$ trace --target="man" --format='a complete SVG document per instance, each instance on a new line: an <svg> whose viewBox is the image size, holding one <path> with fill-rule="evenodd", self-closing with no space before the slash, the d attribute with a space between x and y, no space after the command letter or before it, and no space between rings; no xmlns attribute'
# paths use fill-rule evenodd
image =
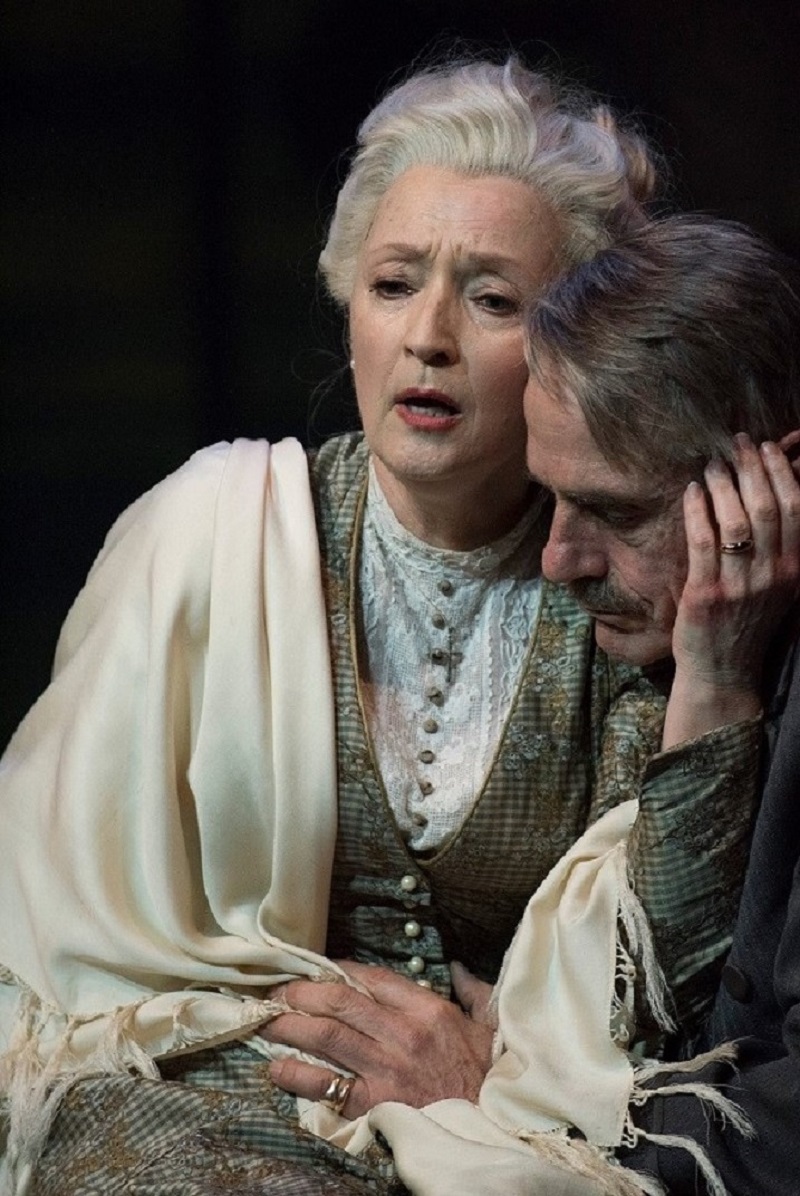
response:
<svg viewBox="0 0 800 1196"><path fill-rule="evenodd" d="M680 741L682 720L716 727L723 705L726 722L763 719L763 793L733 946L700 1051L738 1040L737 1066L718 1058L691 1075L677 1067L650 1081L651 1094L634 1105L631 1141L615 1153L625 1168L654 1174L677 1196L704 1191L793 1194L800 1188L800 671L795 669L796 605L800 567L800 503L789 460L800 425L800 287L795 267L743 228L717 221L682 216L656 223L555 283L530 316L531 381L526 393L529 469L553 500L552 528L542 561L548 579L566 585L595 620L597 642L607 653L643 667L681 659L681 684L664 737ZM293 1017L291 1041L318 1049L334 1062L359 1052L356 1070L365 1082L395 1074L396 1099L422 1105L428 1076L444 1070L435 1054L450 1054L453 1096L480 1063L480 1051L469 1045L486 991L460 976L459 994L474 1016L461 1031L454 1008L438 1044L414 1025L413 1001L398 977L377 1006L359 1005L351 990L293 984L292 1000L306 1010L306 1021ZM726 831L725 807L686 814L685 839L698 856ZM700 1079L740 1105L755 1136L712 1114L685 1086ZM534 1186L543 1193L600 1191L589 1178L559 1181L550 1175ZM272 1072L287 1089L301 1091L307 1076L289 1059ZM696 1148L707 1152L724 1188L696 1160ZM653 925L656 941L683 928ZM306 1036L316 1013L325 1038ZM687 923L697 922L687 884Z"/></svg>
<svg viewBox="0 0 800 1196"><path fill-rule="evenodd" d="M526 393L529 470L553 495L554 513L542 569L550 579L566 585L596 620L597 641L607 652L642 666L684 649L704 628L693 624L687 593L701 594L732 580L751 592L765 582L765 569L783 570L788 594L795 597L798 514L779 441L790 452L800 418L800 291L797 270L747 231L722 222L684 217L658 222L558 283L532 315L530 334L532 377ZM800 767L800 668L796 667L796 606L768 653L763 675L764 725L763 792L734 940L704 1046L738 1040L738 1068L715 1062L699 1075L737 1101L752 1124L753 1138L709 1117L691 1096L652 1097L633 1118L648 1137L619 1156L625 1166L656 1173L672 1194L703 1191L692 1154L673 1148L675 1138L690 1138L706 1149L730 1193L796 1193L800 1188ZM759 619L732 631L731 652L712 663L730 684L732 710L740 699L740 682L759 653ZM702 702L707 677L697 676L685 702ZM724 460L750 464L736 487ZM748 518L748 510L769 515L757 535ZM660 1085L686 1083L686 1073L677 1071ZM676 594L685 596L676 622Z"/></svg>

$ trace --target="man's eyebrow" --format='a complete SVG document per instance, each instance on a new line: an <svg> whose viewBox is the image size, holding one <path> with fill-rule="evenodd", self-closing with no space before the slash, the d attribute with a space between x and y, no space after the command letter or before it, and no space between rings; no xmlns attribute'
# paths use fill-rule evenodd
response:
<svg viewBox="0 0 800 1196"><path fill-rule="evenodd" d="M648 511L657 509L664 503L664 495L660 492L634 495L616 493L612 491L586 489L588 490L563 490L558 492L559 498L582 508ZM532 483L552 494L553 490L533 472L528 469L528 476Z"/></svg>

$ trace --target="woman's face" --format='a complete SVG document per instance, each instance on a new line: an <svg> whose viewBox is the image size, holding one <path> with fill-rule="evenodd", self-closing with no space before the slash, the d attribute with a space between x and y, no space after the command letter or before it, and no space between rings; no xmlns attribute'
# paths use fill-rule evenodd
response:
<svg viewBox="0 0 800 1196"><path fill-rule="evenodd" d="M560 242L558 220L534 190L522 182L498 176L471 177L438 167L417 166L403 173L384 194L359 256L350 310L350 332L355 386L364 431L388 500L398 493L442 493L442 485L497 506L498 515L526 491L523 397L527 377L521 316L523 303L544 284L554 267Z"/></svg>

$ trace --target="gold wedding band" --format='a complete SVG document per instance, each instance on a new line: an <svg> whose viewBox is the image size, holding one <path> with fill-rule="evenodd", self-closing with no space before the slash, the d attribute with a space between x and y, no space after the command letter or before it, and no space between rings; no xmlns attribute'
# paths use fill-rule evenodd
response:
<svg viewBox="0 0 800 1196"><path fill-rule="evenodd" d="M334 1075L324 1094L323 1101L334 1113L341 1114L355 1082L355 1078L338 1075Z"/></svg>
<svg viewBox="0 0 800 1196"><path fill-rule="evenodd" d="M754 546L754 542L752 538L749 538L732 542L720 543L720 553L734 555L743 554L751 552Z"/></svg>

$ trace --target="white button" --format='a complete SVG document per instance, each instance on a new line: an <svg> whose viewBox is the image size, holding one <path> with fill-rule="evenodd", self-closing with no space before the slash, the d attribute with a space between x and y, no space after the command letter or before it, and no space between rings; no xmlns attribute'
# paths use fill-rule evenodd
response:
<svg viewBox="0 0 800 1196"><path fill-rule="evenodd" d="M437 720L432 718L428 718L423 723L423 730L427 733L431 734L436 733L439 729L439 724Z"/></svg>
<svg viewBox="0 0 800 1196"><path fill-rule="evenodd" d="M411 892L415 891L418 885L417 878L411 874L407 874L402 877L400 883L401 889L405 892Z"/></svg>
<svg viewBox="0 0 800 1196"><path fill-rule="evenodd" d="M432 616L432 623L434 627L441 630L445 628L447 624L445 617L441 613L437 612Z"/></svg>
<svg viewBox="0 0 800 1196"><path fill-rule="evenodd" d="M428 989L432 989L432 985L431 981L423 978L419 978L414 982L419 986Z"/></svg>
<svg viewBox="0 0 800 1196"><path fill-rule="evenodd" d="M425 970L425 962L423 958L417 955L410 957L408 964L408 970L414 975L421 973Z"/></svg>
<svg viewBox="0 0 800 1196"><path fill-rule="evenodd" d="M439 589L442 594L446 596L452 595L454 591L454 587L452 582L445 579L439 583Z"/></svg>
<svg viewBox="0 0 800 1196"><path fill-rule="evenodd" d="M422 779L419 783L420 792L425 796L430 795L433 791L434 787L432 782L428 779Z"/></svg>
<svg viewBox="0 0 800 1196"><path fill-rule="evenodd" d="M421 925L415 920L410 920L404 924L404 934L409 938L416 938L420 936L421 932Z"/></svg>

